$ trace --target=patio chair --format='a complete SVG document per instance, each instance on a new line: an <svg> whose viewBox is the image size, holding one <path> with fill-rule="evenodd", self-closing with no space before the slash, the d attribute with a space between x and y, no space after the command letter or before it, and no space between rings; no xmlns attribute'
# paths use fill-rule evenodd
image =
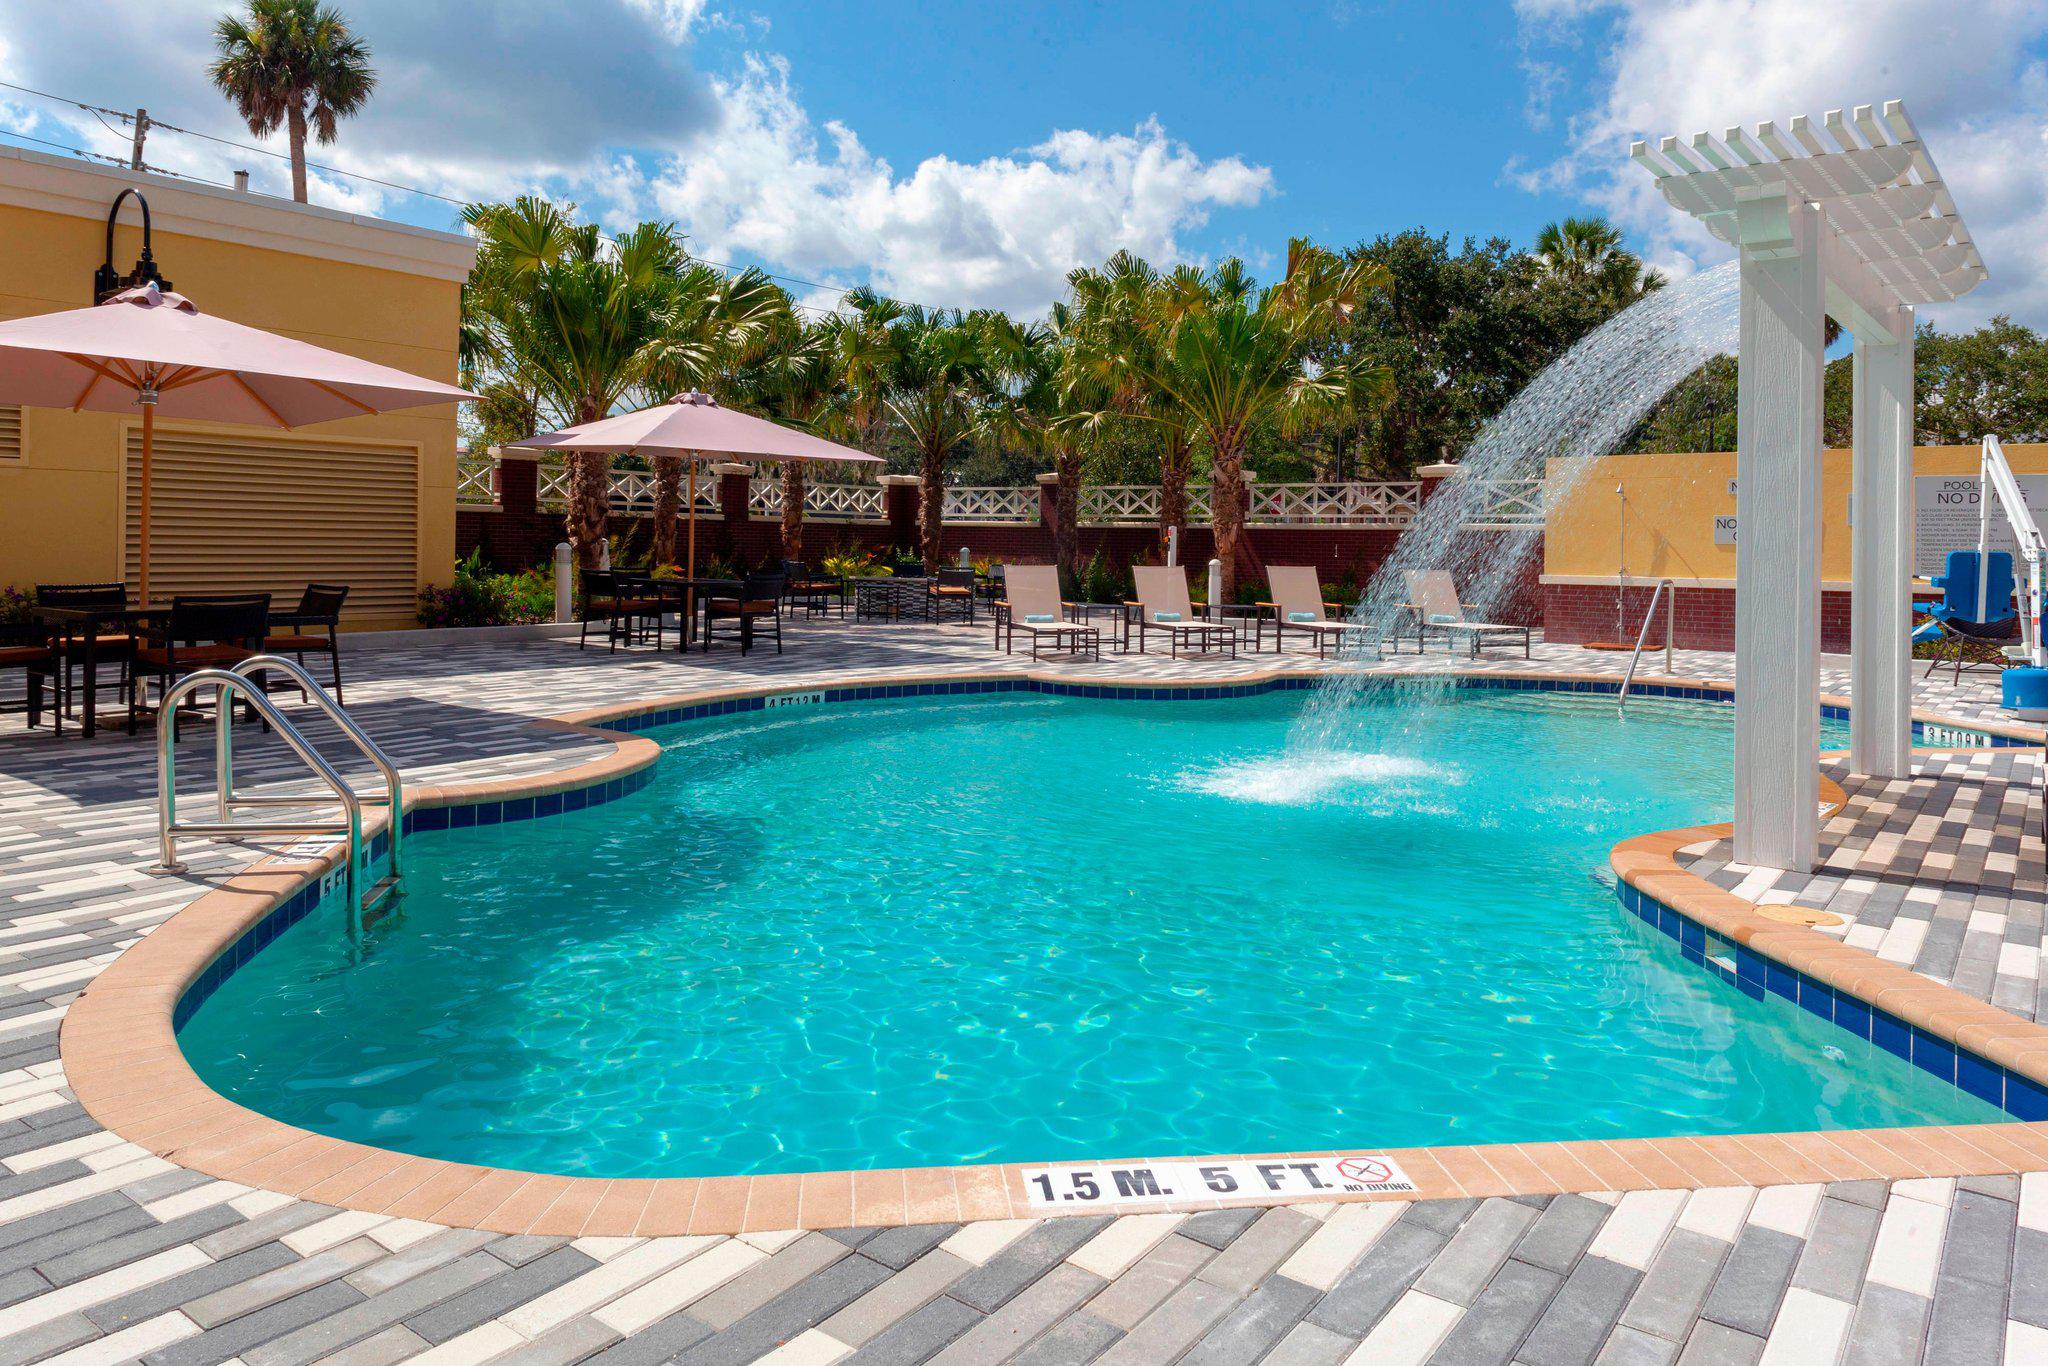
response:
<svg viewBox="0 0 2048 1366"><path fill-rule="evenodd" d="M1262 609L1271 608L1275 623L1276 653L1284 653L1287 634L1291 632L1307 636L1315 642L1319 657L1325 657L1332 646L1340 648L1349 643L1377 645L1377 631L1363 623L1330 619L1327 611L1340 605L1322 600L1320 578L1311 567L1268 567L1270 601L1259 604Z"/></svg>
<svg viewBox="0 0 2048 1366"><path fill-rule="evenodd" d="M1964 667L2003 669L2009 663L2023 662L2023 654L2013 653L2021 634L2019 617L2015 609L2012 555L2004 551L1987 552L1981 557L1983 612L1978 617L1980 554L1972 549L1947 553L1944 573L1929 580L1933 587L1943 589L1943 597L1928 610L1928 619L1912 632L1915 643L1934 642L1936 651L1923 677L1929 676L1944 663L1940 646L1951 646L1952 681L1958 684ZM1966 656L1975 651L1978 657L1966 663Z"/></svg>
<svg viewBox="0 0 2048 1366"><path fill-rule="evenodd" d="M582 574L583 603L580 615L579 650L586 645L589 624L604 622L609 649L615 653L621 639L629 643L647 638L648 623L652 623L655 644L659 649L662 617L667 608L667 598L652 589L650 579L609 570L589 570Z"/></svg>
<svg viewBox="0 0 2048 1366"><path fill-rule="evenodd" d="M1003 575L1003 597L994 609L996 644L1007 653L1013 652L1015 634L1022 630L1032 642L1032 659L1041 659L1041 646L1049 642L1054 650L1077 655L1084 651L1099 657L1099 629L1071 618L1075 607L1061 600L1056 567L1049 565L1014 565L1006 565Z"/></svg>
<svg viewBox="0 0 2048 1366"><path fill-rule="evenodd" d="M1136 629L1139 653L1145 653L1148 636L1157 633L1168 636L1171 654L1177 658L1184 644L1205 653L1216 648L1226 648L1233 659L1237 655L1238 629L1230 623L1200 619L1191 604L1184 570L1174 566L1133 566L1137 600L1125 603L1128 622Z"/></svg>
<svg viewBox="0 0 2048 1366"><path fill-rule="evenodd" d="M973 624L975 608L975 574L971 568L940 568L927 588L926 605L928 619L940 623L949 617Z"/></svg>
<svg viewBox="0 0 2048 1366"><path fill-rule="evenodd" d="M808 565L801 561L784 559L781 563L781 572L785 580L783 603L786 611L802 609L809 616L822 615L835 609L842 618L845 614L846 594L844 582Z"/></svg>
<svg viewBox="0 0 2048 1366"><path fill-rule="evenodd" d="M703 611L702 649L707 653L714 637L714 626L720 622L735 623L736 634L727 636L739 640L743 656L750 648L761 623L767 623L772 631L778 655L782 653L781 602L786 582L780 574L752 574L745 579L739 596L706 596Z"/></svg>
<svg viewBox="0 0 2048 1366"><path fill-rule="evenodd" d="M45 623L33 621L0 624L0 672L20 668L25 675L26 694L22 704L8 704L5 710L23 710L30 728L39 726L45 703L44 683L50 684L54 734L62 736L63 710L61 704L61 654L56 631Z"/></svg>
<svg viewBox="0 0 2048 1366"><path fill-rule="evenodd" d="M1518 639L1527 658L1531 653L1531 628L1520 625L1476 621L1471 618L1457 591L1452 575L1446 570L1406 570L1404 574L1410 600L1408 607L1416 622L1419 650L1426 650L1429 635L1434 632L1443 636L1449 649L1453 641L1468 641L1471 656L1476 658L1481 648L1491 643L1503 641L1512 643Z"/></svg>
<svg viewBox="0 0 2048 1366"><path fill-rule="evenodd" d="M173 598L169 612L157 615L143 625L134 653L129 692L129 727L132 733L141 712L145 679L157 678L160 698L179 677L205 668L228 668L262 651L268 632L270 593L211 595L180 595ZM245 703L252 718L256 715L253 705Z"/></svg>
<svg viewBox="0 0 2048 1366"><path fill-rule="evenodd" d="M125 583L41 584L34 589L38 606L78 609L125 609L128 603ZM119 695L125 695L128 688L135 637L125 629L97 633L91 645L96 668L101 663L117 664L120 670ZM85 638L58 631L54 638L62 665L58 686L58 711L70 710L75 687L73 680L74 671L85 655Z"/></svg>
<svg viewBox="0 0 2048 1366"><path fill-rule="evenodd" d="M291 653L304 668L306 653L327 653L330 657L333 695L337 705L342 704L342 681L338 644L338 616L350 590L348 585L311 583L306 586L294 610L270 616L271 628L284 628L284 633L271 635L264 642L265 651L274 654Z"/></svg>

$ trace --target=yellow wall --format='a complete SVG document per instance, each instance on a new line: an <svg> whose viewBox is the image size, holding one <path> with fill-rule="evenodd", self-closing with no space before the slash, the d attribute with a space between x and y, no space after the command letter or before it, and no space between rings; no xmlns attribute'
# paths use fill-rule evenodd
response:
<svg viewBox="0 0 2048 1366"><path fill-rule="evenodd" d="M164 230L160 219L153 243L155 259L176 290L210 313L438 380L455 383L460 284L450 279ZM124 414L31 409L24 411L24 459L0 464L0 585L111 580L121 577L123 426L134 419ZM0 202L0 319L90 305L92 273L104 254L103 221ZM405 444L417 450L420 464L419 577L421 584L448 580L454 559L455 406L446 405L321 424L304 432ZM131 203L115 236L115 266L125 272L137 257L140 237ZM355 619L356 627L409 625L409 619ZM201 424L163 423L159 430L207 431ZM377 231L359 220L337 228L360 235ZM259 211L273 218L291 211L266 203Z"/></svg>
<svg viewBox="0 0 2048 1366"><path fill-rule="evenodd" d="M1624 550L1629 576L1732 584L1735 572L1735 546L1714 544L1713 517L1736 514L1736 500L1727 489L1736 472L1736 455L1731 453L1614 455L1591 460L1552 460L1548 470L1544 573L1547 579L1613 581ZM1822 494L1823 524L1821 579L1829 586L1846 586L1850 576L1850 530L1847 517L1852 458L1848 450L1829 449L1823 453ZM1919 447L1915 454L1915 475L1977 475L1980 449L1973 446ZM2007 455L2018 474L2048 473L2048 444L2007 445ZM1625 523L1617 485L1626 491Z"/></svg>

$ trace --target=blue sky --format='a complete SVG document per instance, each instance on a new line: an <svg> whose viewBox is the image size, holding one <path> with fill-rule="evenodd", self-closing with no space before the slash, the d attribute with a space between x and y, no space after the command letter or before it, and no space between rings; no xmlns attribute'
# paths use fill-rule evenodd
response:
<svg viewBox="0 0 2048 1366"><path fill-rule="evenodd" d="M1544 222L1572 213L1607 213L1657 267L1678 275L1728 254L1665 205L1625 157L1628 140L1904 96L1954 188L1994 278L1936 321L1961 327L1999 310L2048 327L2048 0L1859 0L1853 11L1808 0L1327 0L1313 4L1051 3L1006 7L930 3L800 4L774 0L339 0L374 49L383 84L371 106L318 161L462 199L534 191L573 199L608 228L651 217L677 221L699 253L841 288L863 282L915 302L1042 310L1068 270L1126 246L1159 263L1239 254L1270 273L1292 234L1340 245L1409 226L1527 243ZM101 0L94 33L122 32L118 45L83 37L70 5L0 0L0 79L247 140L202 73L221 0ZM0 130L108 153L125 151L125 132L76 109L0 89ZM162 132L149 144L152 163L218 182L247 167L261 191L285 186L279 161ZM443 227L454 209L344 176L317 176L316 202ZM797 287L808 305L830 306L834 291Z"/></svg>

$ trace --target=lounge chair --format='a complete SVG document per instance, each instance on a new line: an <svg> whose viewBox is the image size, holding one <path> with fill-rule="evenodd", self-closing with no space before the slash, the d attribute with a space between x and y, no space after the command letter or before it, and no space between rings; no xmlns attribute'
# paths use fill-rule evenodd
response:
<svg viewBox="0 0 2048 1366"><path fill-rule="evenodd" d="M1099 630L1069 618L1070 606L1061 601L1056 567L1049 565L1028 565L1006 564L1003 575L1003 595L994 612L996 644L1007 653L1013 651L1015 634L1022 630L1031 641L1033 660L1041 658L1041 646L1049 643L1054 650L1078 655L1084 651L1099 656Z"/></svg>
<svg viewBox="0 0 2048 1366"><path fill-rule="evenodd" d="M1284 653L1288 632L1306 635L1315 642L1320 657L1326 657L1329 649L1351 643L1362 646L1369 643L1377 650L1378 633L1366 624L1328 617L1328 610L1340 605L1322 600L1319 576L1310 567L1269 567L1268 578L1271 601L1260 604L1261 609L1271 608L1275 624L1276 652Z"/></svg>
<svg viewBox="0 0 2048 1366"><path fill-rule="evenodd" d="M1471 655L1476 658L1481 648L1495 642L1513 643L1518 639L1527 658L1531 652L1531 630L1527 626L1475 621L1468 615L1466 606L1461 601L1451 574L1443 570L1409 570L1404 573L1417 630L1419 649L1425 650L1431 633L1442 634L1448 646L1456 640L1468 641Z"/></svg>
<svg viewBox="0 0 2048 1366"><path fill-rule="evenodd" d="M1127 621L1136 632L1139 653L1145 653L1147 637L1156 632L1168 636L1171 654L1177 657L1184 644L1203 652L1226 647L1233 659L1237 653L1237 627L1228 623L1199 619L1191 604L1184 570L1171 566L1138 566L1133 569L1137 599L1126 603Z"/></svg>

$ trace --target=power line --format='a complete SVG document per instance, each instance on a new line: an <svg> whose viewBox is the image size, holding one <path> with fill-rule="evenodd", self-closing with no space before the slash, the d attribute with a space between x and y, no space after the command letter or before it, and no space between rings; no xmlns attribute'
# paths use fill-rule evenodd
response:
<svg viewBox="0 0 2048 1366"><path fill-rule="evenodd" d="M305 165L311 169L466 208L470 201L308 160ZM99 116L106 115L132 125L135 120L134 114L2 80L0 86L78 109L91 115L111 132L116 132ZM180 133L226 147L289 162L289 154L164 122L152 116L148 121L149 130ZM809 288L833 292L845 298L855 290L753 266L772 279ZM693 260L736 274L750 268L693 254ZM125 166L120 159L75 148L63 148L73 153ZM148 167L144 168L209 184L221 184L200 177ZM876 295L888 302L906 306L929 307L904 300ZM10 135L56 147L62 145L16 133ZM794 305L827 316L832 311L812 305ZM616 243L615 239L600 233L604 240Z"/></svg>

